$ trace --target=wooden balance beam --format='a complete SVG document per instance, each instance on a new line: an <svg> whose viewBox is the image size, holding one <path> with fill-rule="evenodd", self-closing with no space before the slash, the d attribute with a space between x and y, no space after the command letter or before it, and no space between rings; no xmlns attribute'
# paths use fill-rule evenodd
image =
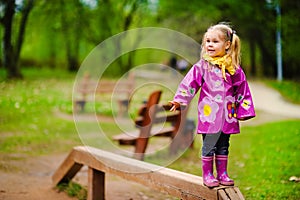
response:
<svg viewBox="0 0 300 200"><path fill-rule="evenodd" d="M130 181L133 181L157 190L168 193L169 195L177 197L184 200L233 200L245 200L238 187L218 187L211 189L203 185L202 177L182 172L152 164L119 155L91 147L87 146L78 146L73 148L70 153L54 174L52 178L54 186L56 186L61 183L67 183L73 178L83 165L88 165L88 200L105 200L105 173L116 175Z"/></svg>

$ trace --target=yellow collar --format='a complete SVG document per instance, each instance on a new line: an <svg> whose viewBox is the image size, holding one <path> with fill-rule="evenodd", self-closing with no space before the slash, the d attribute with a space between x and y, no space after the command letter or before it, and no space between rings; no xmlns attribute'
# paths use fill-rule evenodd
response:
<svg viewBox="0 0 300 200"><path fill-rule="evenodd" d="M204 54L203 57L203 59L209 62L214 65L218 66L222 71L223 78L226 80L226 76L225 71L226 70L232 75L234 75L236 70L234 66L232 66L232 60L230 56L226 55L222 57L211 57L206 54Z"/></svg>

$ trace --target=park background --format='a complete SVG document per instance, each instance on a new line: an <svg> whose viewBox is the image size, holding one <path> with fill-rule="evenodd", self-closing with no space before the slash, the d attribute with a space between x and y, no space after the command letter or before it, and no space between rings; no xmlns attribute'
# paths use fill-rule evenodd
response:
<svg viewBox="0 0 300 200"><path fill-rule="evenodd" d="M298 37L300 1L244 1L222 0L218 1L192 0L187 2L160 0L98 0L65 0L41 1L27 0L22 1L0 0L1 21L0 34L2 39L0 75L1 98L0 103L0 147L1 157L0 170L8 174L24 173L20 163L29 158L45 155L54 155L67 152L75 145L81 144L73 121L58 117L56 113L72 115L72 88L76 74L87 55L99 44L114 35L131 29L145 27L162 27L182 32L200 43L203 34L209 26L221 21L231 22L242 41L242 65L251 80L261 82L280 91L286 101L300 104L300 91L299 78L300 74L299 41ZM242 128L243 134L233 139L231 150L232 159L229 170L247 199L300 199L300 189L298 181L290 181L290 177L299 177L299 119L288 120L284 120ZM158 50L144 49L126 54L117 59L108 69L105 74L107 79L117 79L130 69L145 63L160 63L169 58L171 53ZM198 158L199 143L194 150L189 150L170 167L194 174L200 175L200 162ZM281 33L283 81L277 81L276 33L279 25ZM111 112L103 105L98 113L109 116ZM106 124L112 135L117 129L111 122ZM88 132L92 125L87 122L83 122ZM276 10L280 4L281 11L280 16ZM0 196L10 191L1 190ZM268 118L276 118L273 114ZM262 113L258 110L258 116Z"/></svg>

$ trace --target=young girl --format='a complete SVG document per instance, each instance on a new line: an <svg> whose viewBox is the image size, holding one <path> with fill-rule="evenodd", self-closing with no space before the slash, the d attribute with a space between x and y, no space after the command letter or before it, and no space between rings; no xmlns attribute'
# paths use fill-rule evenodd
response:
<svg viewBox="0 0 300 200"><path fill-rule="evenodd" d="M220 185L234 185L234 181L230 179L227 173L227 169L228 153L230 134L235 134L240 132L238 120L244 120L249 119L255 116L254 106L246 77L240 65L240 40L236 33L231 29L229 25L221 23L210 27L203 36L202 45L201 58L190 70L179 85L173 101L169 101L172 105L171 112L182 106L188 105L197 92L201 88L198 104L198 125L197 132L203 136L202 157L202 173L204 186L215 187ZM217 176L216 179L213 174L213 164L215 156Z"/></svg>

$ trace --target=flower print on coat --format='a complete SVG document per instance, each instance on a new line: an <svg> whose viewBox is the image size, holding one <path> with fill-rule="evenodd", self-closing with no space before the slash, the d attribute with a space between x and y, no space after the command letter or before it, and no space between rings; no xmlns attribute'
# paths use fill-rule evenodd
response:
<svg viewBox="0 0 300 200"><path fill-rule="evenodd" d="M236 116L238 115L236 113L235 98L231 96L227 96L225 99L225 105L227 105L227 109L225 109L225 117L226 121L230 123L235 122L237 122Z"/></svg>
<svg viewBox="0 0 300 200"><path fill-rule="evenodd" d="M202 101L200 102L199 106L200 116L200 120L203 122L214 122L216 118L216 115L219 109L219 107L217 103L207 97L204 97Z"/></svg>
<svg viewBox="0 0 300 200"><path fill-rule="evenodd" d="M217 80L213 83L215 84L215 88L219 89L220 91L220 89L223 90L224 88L223 82L219 80Z"/></svg>
<svg viewBox="0 0 300 200"><path fill-rule="evenodd" d="M182 96L186 96L184 97L191 95L195 95L195 88L190 87L189 86L188 91L184 89L183 89L180 91Z"/></svg>
<svg viewBox="0 0 300 200"><path fill-rule="evenodd" d="M214 98L215 101L219 103L221 103L223 100L221 95L219 94L217 94Z"/></svg>
<svg viewBox="0 0 300 200"><path fill-rule="evenodd" d="M213 71L218 77L222 77L222 72L220 68L216 67L215 68L214 66Z"/></svg>
<svg viewBox="0 0 300 200"><path fill-rule="evenodd" d="M187 95L188 97L187 91L183 89L182 88L180 92L181 94L181 95L186 97Z"/></svg>
<svg viewBox="0 0 300 200"><path fill-rule="evenodd" d="M251 106L251 101L248 99L244 99L241 105L244 109L248 110Z"/></svg>
<svg viewBox="0 0 300 200"><path fill-rule="evenodd" d="M195 90L196 92L195 88L190 87L189 89L189 93L193 96L195 95Z"/></svg>

